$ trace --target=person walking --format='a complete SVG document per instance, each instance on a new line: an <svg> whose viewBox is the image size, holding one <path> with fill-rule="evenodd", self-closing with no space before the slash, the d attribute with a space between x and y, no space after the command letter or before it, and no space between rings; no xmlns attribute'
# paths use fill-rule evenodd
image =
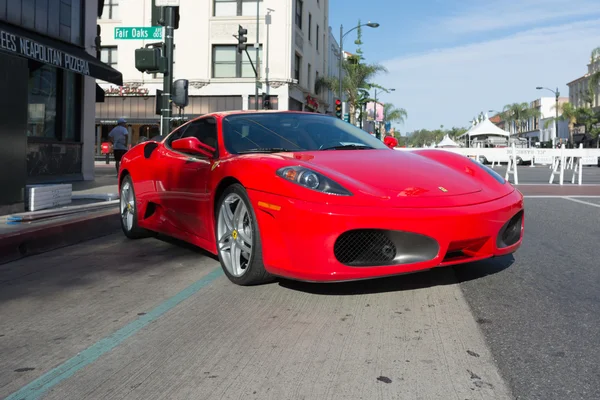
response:
<svg viewBox="0 0 600 400"><path fill-rule="evenodd" d="M117 175L118 177L120 162L123 156L128 150L127 145L127 141L128 131L126 127L126 119L120 118L117 122L117 126L111 130L108 136L113 144L113 152L115 160L116 166Z"/></svg>

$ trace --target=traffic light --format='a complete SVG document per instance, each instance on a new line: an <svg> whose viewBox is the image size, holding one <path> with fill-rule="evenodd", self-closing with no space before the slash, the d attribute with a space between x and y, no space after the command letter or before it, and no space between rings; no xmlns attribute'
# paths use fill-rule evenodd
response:
<svg viewBox="0 0 600 400"><path fill-rule="evenodd" d="M173 82L173 87L172 102L176 105L180 107L184 107L188 106L189 102L188 91L189 81L185 79L179 79Z"/></svg>
<svg viewBox="0 0 600 400"><path fill-rule="evenodd" d="M341 119L342 117L342 103L340 99L336 99L335 102L335 113L336 117Z"/></svg>
<svg viewBox="0 0 600 400"><path fill-rule="evenodd" d="M247 45L246 43L248 39L245 35L247 34L248 30L239 25L238 30L238 35L237 37L238 41L237 50L240 54L245 50L246 50Z"/></svg>
<svg viewBox="0 0 600 400"><path fill-rule="evenodd" d="M143 48L135 49L135 66L138 71L146 73L153 73L161 71L161 49L158 47L151 47L149 48Z"/></svg>

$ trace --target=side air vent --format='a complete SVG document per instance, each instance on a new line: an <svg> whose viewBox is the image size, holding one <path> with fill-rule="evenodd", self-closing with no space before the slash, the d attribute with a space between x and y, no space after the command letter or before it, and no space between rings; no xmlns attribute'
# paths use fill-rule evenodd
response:
<svg viewBox="0 0 600 400"><path fill-rule="evenodd" d="M497 248L503 248L511 246L515 244L520 240L521 236L521 229L523 221L524 212L521 210L514 216L503 226L498 235L497 240Z"/></svg>

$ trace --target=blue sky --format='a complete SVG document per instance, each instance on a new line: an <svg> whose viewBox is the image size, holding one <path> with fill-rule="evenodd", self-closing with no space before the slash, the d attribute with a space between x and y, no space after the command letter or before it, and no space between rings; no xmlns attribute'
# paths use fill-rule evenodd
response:
<svg viewBox="0 0 600 400"><path fill-rule="evenodd" d="M385 65L389 73L378 75L376 83L397 91L380 96L382 100L407 109L408 117L406 124L396 126L403 133L423 128L428 129L469 125L469 121L481 111L500 110L506 103L529 102L542 96L553 96L552 92L535 90L536 86L559 88L562 96L568 96L567 83L585 74L592 49L600 46L600 0L422 0L415 2L392 0L330 0L330 22L334 35L339 38L340 23L345 31L355 26L360 18L362 24L371 21L381 23L379 28L363 28L363 52L367 62L376 62ZM344 38L344 49L353 52L356 48L354 31Z"/></svg>

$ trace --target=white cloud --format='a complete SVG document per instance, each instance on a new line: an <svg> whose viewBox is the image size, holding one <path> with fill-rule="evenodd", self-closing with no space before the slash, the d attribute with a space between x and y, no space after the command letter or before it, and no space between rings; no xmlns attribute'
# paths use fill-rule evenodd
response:
<svg viewBox="0 0 600 400"><path fill-rule="evenodd" d="M568 96L567 83L586 73L591 49L600 46L600 19L592 21L580 22L545 28L533 29L490 41L431 51L421 54L400 57L383 62L389 72L378 79L382 85L397 90L382 98L408 110L408 119L400 131L405 132L422 128L433 129L441 126L467 126L469 120L482 111L486 112L490 109L501 109L505 104L533 100L542 96L554 96L549 92L536 91L535 86L558 87L562 96Z"/></svg>
<svg viewBox="0 0 600 400"><path fill-rule="evenodd" d="M436 34L441 32L453 36L465 34L488 32L519 27L532 26L553 21L564 21L568 18L579 17L588 17L600 14L600 0L571 0L567 3L563 0L494 0L484 6L481 0L477 0L474 4L466 10L442 19L433 24Z"/></svg>

